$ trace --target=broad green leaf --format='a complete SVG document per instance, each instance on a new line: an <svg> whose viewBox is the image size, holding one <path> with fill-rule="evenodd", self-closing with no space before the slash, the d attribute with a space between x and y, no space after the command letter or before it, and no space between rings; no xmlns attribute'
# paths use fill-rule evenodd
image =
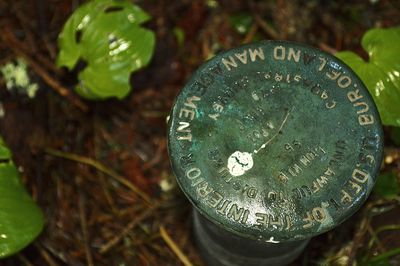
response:
<svg viewBox="0 0 400 266"><path fill-rule="evenodd" d="M0 163L0 258L14 254L26 246L38 236L43 226L43 216L41 211L24 188L24 187L20 180L18 172L12 161ZM0 158L3 160L11 159L11 153L4 145L3 141L0 137Z"/></svg>
<svg viewBox="0 0 400 266"><path fill-rule="evenodd" d="M11 153L9 149L5 146L4 140L0 137L0 160L7 160L11 158Z"/></svg>
<svg viewBox="0 0 400 266"><path fill-rule="evenodd" d="M366 32L361 43L363 48L368 52L369 58L368 63L354 53L347 51L338 53L335 55L347 64L355 71L365 84L372 95L379 111L383 124L387 125L400 126L400 44L400 27L384 29L372 29Z"/></svg>
<svg viewBox="0 0 400 266"><path fill-rule="evenodd" d="M396 174L392 172L393 173L388 173L380 175L379 176L373 191L380 196L386 198L392 198L399 195L400 191L399 184Z"/></svg>
<svg viewBox="0 0 400 266"><path fill-rule="evenodd" d="M82 96L91 99L102 99L110 97L116 97L120 99L126 96L130 90L129 78L131 72L138 70L148 64L152 56L155 42L154 33L139 25L149 20L150 16L138 7L127 1L105 0L90 1L78 8L67 21L59 37L60 52L57 59L58 66L65 66L72 70L80 58L87 62L87 66L79 75L79 83L76 89Z"/></svg>

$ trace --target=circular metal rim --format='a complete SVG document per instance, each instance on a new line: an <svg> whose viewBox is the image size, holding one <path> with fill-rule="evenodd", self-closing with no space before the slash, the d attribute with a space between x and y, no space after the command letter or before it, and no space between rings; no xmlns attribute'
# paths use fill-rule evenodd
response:
<svg viewBox="0 0 400 266"><path fill-rule="evenodd" d="M383 157L383 130L381 124L381 120L375 103L365 85L355 72L346 64L341 60L328 53L311 46L300 43L288 41L265 40L265 41L242 45L222 52L202 64L191 76L186 84L192 83L197 75L210 66L211 62L215 60L219 60L227 54L249 47L256 45L262 46L268 43L273 43L277 45L294 45L297 47L302 47L308 49L313 49L327 58L340 64L341 68L345 69L346 72L351 73L352 77L365 88L365 92L364 96L368 99L376 119L376 123L379 128L379 135L381 138L380 145L376 151L376 164L374 168L371 172L371 176L374 177L378 174ZM193 199L193 197L179 181L177 176L178 185L195 208L207 219L218 226L234 234L247 238L258 240L266 240L269 238L252 235L248 233L248 228L244 228L244 230L238 230L226 226L217 220L215 220L205 211L198 206ZM358 211L366 200L372 191L371 189L365 191L364 196L365 194L364 200L357 202L353 205L342 215L340 220L332 226L321 231L315 232L315 234L299 235L291 239L285 239L282 241L294 241L306 239L325 233L327 231L331 230L351 217L354 213ZM170 114L168 124L168 132L167 142L168 152L172 169L174 174L177 172L175 163L172 157L171 144L172 129L171 125L177 107L176 103L186 86L181 91L176 97Z"/></svg>

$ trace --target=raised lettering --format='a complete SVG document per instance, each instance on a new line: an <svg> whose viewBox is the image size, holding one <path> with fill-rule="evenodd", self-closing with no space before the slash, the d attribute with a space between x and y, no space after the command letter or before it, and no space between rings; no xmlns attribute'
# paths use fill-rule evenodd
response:
<svg viewBox="0 0 400 266"><path fill-rule="evenodd" d="M299 50L295 51L293 48L289 48L288 55L288 60L290 61L292 58L295 62L299 62L300 58L301 51Z"/></svg>
<svg viewBox="0 0 400 266"><path fill-rule="evenodd" d="M347 93L347 96L351 103L352 102L353 102L363 98L363 95L358 94L360 93L359 89L354 90L356 91L351 91Z"/></svg>
<svg viewBox="0 0 400 266"><path fill-rule="evenodd" d="M268 223L268 218L267 214L263 213L255 213L256 218L257 216L256 222L258 225L263 226L267 225Z"/></svg>
<svg viewBox="0 0 400 266"><path fill-rule="evenodd" d="M359 124L363 126L366 125L374 124L374 117L371 115L367 115L363 114L358 117L359 123Z"/></svg>
<svg viewBox="0 0 400 266"><path fill-rule="evenodd" d="M347 88L352 82L351 78L348 76L340 76L337 82L338 86L341 88Z"/></svg>
<svg viewBox="0 0 400 266"><path fill-rule="evenodd" d="M199 168L195 167L193 168L192 168L186 171L186 177L191 180L198 178L201 174L201 170Z"/></svg>
<svg viewBox="0 0 400 266"><path fill-rule="evenodd" d="M252 62L256 61L257 57L258 57L262 60L264 60L265 59L263 51L261 47L257 48L259 49L253 49L255 50L249 49L250 58Z"/></svg>
<svg viewBox="0 0 400 266"><path fill-rule="evenodd" d="M192 110L182 108L180 111L179 116L179 118L184 118L182 117L189 118L191 120L193 120L195 115L195 112Z"/></svg>
<svg viewBox="0 0 400 266"><path fill-rule="evenodd" d="M238 205L233 203L228 212L227 217L236 221L236 222L240 221L240 219L244 211L244 209L237 206Z"/></svg>
<svg viewBox="0 0 400 266"><path fill-rule="evenodd" d="M201 99L200 97L196 96L192 96L187 98L185 103L183 104L186 106L191 108L196 109L197 107L194 102L195 101L200 101Z"/></svg>
<svg viewBox="0 0 400 266"><path fill-rule="evenodd" d="M219 205L223 198L223 196L219 193L216 191L215 191L211 193L206 202L210 207L215 208Z"/></svg>
<svg viewBox="0 0 400 266"><path fill-rule="evenodd" d="M237 64L232 56L229 56L229 61L225 58L222 59L222 62L229 72L231 70L231 66L232 67L236 68L237 66Z"/></svg>
<svg viewBox="0 0 400 266"><path fill-rule="evenodd" d="M322 71L324 68L327 62L327 60L325 58L321 57L319 57L320 63L319 68L318 66L318 71Z"/></svg>
<svg viewBox="0 0 400 266"><path fill-rule="evenodd" d="M243 64L247 64L247 50L245 50L241 53L235 53L236 58L238 58Z"/></svg>
<svg viewBox="0 0 400 266"><path fill-rule="evenodd" d="M281 46L276 46L274 49L274 50L273 54L275 59L278 60L284 60L285 58L285 47Z"/></svg>
<svg viewBox="0 0 400 266"><path fill-rule="evenodd" d="M368 180L369 176L369 174L360 170L356 168L355 170L354 168L352 175L352 179L353 179L358 182L360 183L364 183Z"/></svg>
<svg viewBox="0 0 400 266"><path fill-rule="evenodd" d="M177 131L178 132L182 132L184 133L191 132L190 127L189 129L190 123L188 122L179 121L179 125Z"/></svg>

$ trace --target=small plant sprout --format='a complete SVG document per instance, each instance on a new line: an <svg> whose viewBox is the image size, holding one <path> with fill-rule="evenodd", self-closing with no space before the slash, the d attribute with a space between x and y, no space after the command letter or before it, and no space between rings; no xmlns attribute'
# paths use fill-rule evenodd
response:
<svg viewBox="0 0 400 266"><path fill-rule="evenodd" d="M147 65L152 57L155 41L154 33L140 26L150 19L149 15L137 6L127 1L98 0L89 2L76 9L68 20L59 36L58 42L60 50L57 60L57 65L67 67L70 71L75 67L80 59L87 63L86 67L79 73L79 83L75 88L80 95L88 99L96 100L114 97L122 100L130 91L129 77L131 73Z"/></svg>
<svg viewBox="0 0 400 266"><path fill-rule="evenodd" d="M12 90L16 90L20 93L26 94L30 98L34 98L39 87L37 83L31 82L28 72L27 64L25 63L23 59L19 58L16 61L16 63L10 62L4 65L0 70L5 80L7 89L11 91Z"/></svg>

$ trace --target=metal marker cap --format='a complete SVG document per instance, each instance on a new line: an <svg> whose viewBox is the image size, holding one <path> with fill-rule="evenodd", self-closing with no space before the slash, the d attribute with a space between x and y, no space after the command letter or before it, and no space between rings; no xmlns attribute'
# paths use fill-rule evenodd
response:
<svg viewBox="0 0 400 266"><path fill-rule="evenodd" d="M219 54L202 65L190 79L177 98L170 117L168 137L169 151L173 170L183 191L200 213L209 220L226 230L246 238L262 240L272 243L306 239L330 230L351 216L362 204L371 192L382 159L383 137L380 119L375 105L364 84L348 66L333 56L314 48L291 42L275 41L265 41L242 46Z"/></svg>

